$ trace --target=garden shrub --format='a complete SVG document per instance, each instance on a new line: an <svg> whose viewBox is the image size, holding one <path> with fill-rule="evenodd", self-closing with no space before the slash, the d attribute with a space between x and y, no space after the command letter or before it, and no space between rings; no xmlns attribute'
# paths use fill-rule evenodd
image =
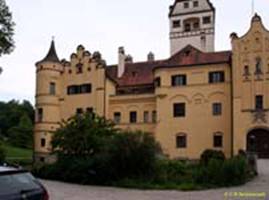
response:
<svg viewBox="0 0 269 200"><path fill-rule="evenodd" d="M223 161L225 160L225 156L223 152L222 151L212 150L206 150L201 154L200 161L201 163L205 165L207 165L211 159L213 159Z"/></svg>

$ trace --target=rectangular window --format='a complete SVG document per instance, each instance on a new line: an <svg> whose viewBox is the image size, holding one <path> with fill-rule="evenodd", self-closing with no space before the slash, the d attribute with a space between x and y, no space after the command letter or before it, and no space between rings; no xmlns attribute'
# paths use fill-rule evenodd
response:
<svg viewBox="0 0 269 200"><path fill-rule="evenodd" d="M86 112L89 113L93 113L93 108L92 107L88 107L87 109L86 107Z"/></svg>
<svg viewBox="0 0 269 200"><path fill-rule="evenodd" d="M207 17L203 17L203 24L210 24L211 22L211 17L209 16L205 16Z"/></svg>
<svg viewBox="0 0 269 200"><path fill-rule="evenodd" d="M263 110L264 106L263 105L263 96L261 95L257 95L256 98L255 103L256 105L255 106L256 110Z"/></svg>
<svg viewBox="0 0 269 200"><path fill-rule="evenodd" d="M69 95L78 94L80 93L80 87L75 85L71 85L73 86L68 86L67 90L67 94Z"/></svg>
<svg viewBox="0 0 269 200"><path fill-rule="evenodd" d="M218 116L222 114L222 104L220 103L213 103L212 107L213 109L213 114L214 116Z"/></svg>
<svg viewBox="0 0 269 200"><path fill-rule="evenodd" d="M175 103L173 106L173 113L174 117L185 117L185 103Z"/></svg>
<svg viewBox="0 0 269 200"><path fill-rule="evenodd" d="M77 108L76 110L76 114L78 114L78 115L83 113L83 109L81 108Z"/></svg>
<svg viewBox="0 0 269 200"><path fill-rule="evenodd" d="M189 8L189 3L187 2L184 3L184 8Z"/></svg>
<svg viewBox="0 0 269 200"><path fill-rule="evenodd" d="M43 120L43 109L42 108L38 108L37 113L37 120L38 122L42 122Z"/></svg>
<svg viewBox="0 0 269 200"><path fill-rule="evenodd" d="M82 92L80 93L91 93L92 89L91 84L86 84L79 86L81 87L80 91Z"/></svg>
<svg viewBox="0 0 269 200"><path fill-rule="evenodd" d="M153 110L155 111L152 111L152 122L155 123L157 122L157 111Z"/></svg>
<svg viewBox="0 0 269 200"><path fill-rule="evenodd" d="M41 141L41 147L45 147L46 145L46 139L42 138Z"/></svg>
<svg viewBox="0 0 269 200"><path fill-rule="evenodd" d="M209 83L217 83L224 82L225 80L225 75L224 71L218 71L216 72L210 72L209 75Z"/></svg>
<svg viewBox="0 0 269 200"><path fill-rule="evenodd" d="M199 6L199 2L198 1L194 1L193 3L193 7L198 7Z"/></svg>
<svg viewBox="0 0 269 200"><path fill-rule="evenodd" d="M130 114L130 123L137 123L137 112L135 111L131 111Z"/></svg>
<svg viewBox="0 0 269 200"><path fill-rule="evenodd" d="M187 136L185 135L179 135L177 136L176 137L176 147L179 148L187 148Z"/></svg>
<svg viewBox="0 0 269 200"><path fill-rule="evenodd" d="M187 22L184 26L184 28L186 32L190 32L191 30L191 25L188 23Z"/></svg>
<svg viewBox="0 0 269 200"><path fill-rule="evenodd" d="M114 115L114 123L119 124L121 123L121 113L119 112L115 112Z"/></svg>
<svg viewBox="0 0 269 200"><path fill-rule="evenodd" d="M177 28L181 26L181 21L179 20L174 20L173 23L173 28Z"/></svg>
<svg viewBox="0 0 269 200"><path fill-rule="evenodd" d="M214 147L217 148L223 147L223 136L220 134L215 134L214 137Z"/></svg>
<svg viewBox="0 0 269 200"><path fill-rule="evenodd" d="M174 86L183 86L187 84L187 79L186 75L174 75L173 77L172 75L171 81L171 85Z"/></svg>
<svg viewBox="0 0 269 200"><path fill-rule="evenodd" d="M49 88L49 94L51 95L55 95L56 93L56 84L53 82L51 82Z"/></svg>
<svg viewBox="0 0 269 200"><path fill-rule="evenodd" d="M161 78L160 77L156 77L154 81L155 88L156 87L160 87L161 85Z"/></svg>
<svg viewBox="0 0 269 200"><path fill-rule="evenodd" d="M148 123L149 121L149 112L148 111L144 111L144 123Z"/></svg>

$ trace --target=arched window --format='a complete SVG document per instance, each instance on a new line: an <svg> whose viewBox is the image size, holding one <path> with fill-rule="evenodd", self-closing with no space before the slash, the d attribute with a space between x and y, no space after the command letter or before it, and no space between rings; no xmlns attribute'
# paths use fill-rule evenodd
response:
<svg viewBox="0 0 269 200"><path fill-rule="evenodd" d="M179 148L187 148L187 135L184 133L180 133L176 135L176 147Z"/></svg>

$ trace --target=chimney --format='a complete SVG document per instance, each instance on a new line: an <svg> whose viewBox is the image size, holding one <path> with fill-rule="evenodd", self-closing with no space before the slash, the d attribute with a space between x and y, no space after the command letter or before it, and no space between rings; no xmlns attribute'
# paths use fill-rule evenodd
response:
<svg viewBox="0 0 269 200"><path fill-rule="evenodd" d="M125 61L126 57L125 54L124 47L119 47L118 54L118 78L122 76L124 72L125 66Z"/></svg>
<svg viewBox="0 0 269 200"><path fill-rule="evenodd" d="M125 59L125 62L128 63L133 63L133 57L131 55L127 55Z"/></svg>
<svg viewBox="0 0 269 200"><path fill-rule="evenodd" d="M148 57L148 62L153 62L155 59L155 57L153 53L151 52L149 52Z"/></svg>

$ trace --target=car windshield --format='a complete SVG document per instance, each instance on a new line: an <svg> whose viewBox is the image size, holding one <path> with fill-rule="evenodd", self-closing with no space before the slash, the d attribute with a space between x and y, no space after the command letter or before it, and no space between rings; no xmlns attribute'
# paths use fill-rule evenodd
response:
<svg viewBox="0 0 269 200"><path fill-rule="evenodd" d="M34 177L29 173L17 173L13 174L10 174L0 175L0 196L2 195L19 193L31 191L35 190L40 189L40 187Z"/></svg>

